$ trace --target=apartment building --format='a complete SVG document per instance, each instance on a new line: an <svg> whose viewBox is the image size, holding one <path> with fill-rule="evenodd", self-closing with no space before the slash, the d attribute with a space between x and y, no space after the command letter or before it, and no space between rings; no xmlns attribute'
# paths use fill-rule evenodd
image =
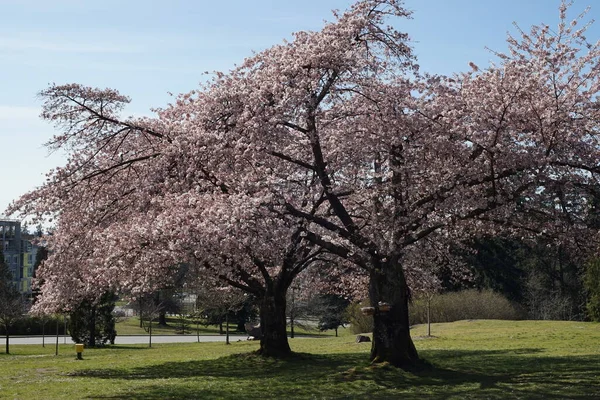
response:
<svg viewBox="0 0 600 400"><path fill-rule="evenodd" d="M26 233L22 232L20 221L11 219L0 218L0 244L4 256L4 260L12 275L14 286L22 293L27 294L31 294L31 283L33 274L33 270L38 249L33 243L34 236Z"/></svg>

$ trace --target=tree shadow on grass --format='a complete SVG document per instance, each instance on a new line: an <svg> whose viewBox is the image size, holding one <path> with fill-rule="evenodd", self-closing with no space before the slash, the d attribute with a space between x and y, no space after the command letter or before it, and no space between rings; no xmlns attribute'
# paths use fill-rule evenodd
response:
<svg viewBox="0 0 600 400"><path fill-rule="evenodd" d="M436 350L422 351L422 356L432 361L416 371L407 372L385 364L369 365L364 353L334 354L325 355L299 354L284 360L267 359L251 354L236 355L210 360L171 362L130 369L91 369L79 371L71 376L136 381L136 390L96 398L121 398L150 400L172 398L242 398L247 399L292 398L394 398L415 399L481 398L494 399L517 398L537 399L592 398L600 392L600 356L545 357L536 349L520 349L516 351L450 351Z"/></svg>
<svg viewBox="0 0 600 400"><path fill-rule="evenodd" d="M128 345L117 344L113 345L107 345L103 347L99 347L95 348L100 350L104 349L117 350L123 349L132 350L147 350L148 346L144 344L132 345Z"/></svg>
<svg viewBox="0 0 600 400"><path fill-rule="evenodd" d="M433 360L436 366L420 375L420 384L429 386L438 384L459 386L468 383L475 384L476 390L471 394L468 390L464 395L494 399L515 398L540 399L565 399L594 398L600 394L600 356L596 355L559 357L555 356L544 356L542 349L521 349L511 350L475 351L431 350L421 352L421 356Z"/></svg>

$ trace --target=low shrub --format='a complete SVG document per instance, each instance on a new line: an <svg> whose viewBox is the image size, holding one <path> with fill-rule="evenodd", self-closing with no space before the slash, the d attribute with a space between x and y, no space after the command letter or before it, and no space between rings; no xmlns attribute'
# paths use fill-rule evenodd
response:
<svg viewBox="0 0 600 400"><path fill-rule="evenodd" d="M350 304L347 309L347 319L350 325L349 327L351 332L355 334L366 333L373 331L373 317L362 314L359 308L369 306L369 302L365 300L365 301L359 303L357 302Z"/></svg>
<svg viewBox="0 0 600 400"><path fill-rule="evenodd" d="M64 324L62 317L58 318L54 317L47 317L43 319L38 317L27 316L17 321L10 329L10 335L41 335L44 333L48 335L56 334L57 324L58 324L59 335L65 335ZM5 334L4 328L0 326L0 336Z"/></svg>
<svg viewBox="0 0 600 400"><path fill-rule="evenodd" d="M524 318L525 313L517 304L510 301L502 295L491 290L482 290L471 289L461 291L435 295L431 298L430 309L432 323L441 322L450 322L468 319L487 319L510 320L519 320ZM350 331L355 334L373 332L373 317L362 314L359 308L369 306L369 301L352 303L347 309L347 315L350 325ZM409 320L411 324L421 324L427 322L427 298L414 298L409 305Z"/></svg>
<svg viewBox="0 0 600 400"><path fill-rule="evenodd" d="M593 321L600 322L600 259L595 259L587 264L584 276L584 285L587 295L586 310L589 318Z"/></svg>
<svg viewBox="0 0 600 400"><path fill-rule="evenodd" d="M523 311L516 305L500 294L488 289L480 291L475 289L470 289L457 292L451 292L432 296L430 306L431 322L450 322L468 319L488 319L511 320L523 319ZM413 324L427 323L427 300L424 298L414 298L409 307L410 323Z"/></svg>

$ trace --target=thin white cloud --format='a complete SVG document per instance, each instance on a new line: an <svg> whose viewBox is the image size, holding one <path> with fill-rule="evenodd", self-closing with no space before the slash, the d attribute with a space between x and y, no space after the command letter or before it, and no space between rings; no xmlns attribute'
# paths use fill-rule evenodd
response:
<svg viewBox="0 0 600 400"><path fill-rule="evenodd" d="M203 71L216 69L223 70L230 69L233 65L229 63L226 57L219 58L214 57L200 67L191 62L175 65L170 60L164 61L170 64L161 65L157 63L150 63L140 58L137 63L124 61L112 58L105 58L109 61L79 63L70 60L73 59L65 57L45 58L40 59L31 57L24 57L11 54L2 54L0 46L0 63L30 67L37 69L46 69L50 68L65 71L73 70L82 71L125 72L154 72L176 74L194 74L199 77ZM54 78L50 77L51 82Z"/></svg>
<svg viewBox="0 0 600 400"><path fill-rule="evenodd" d="M0 105L0 120L38 120L41 112L41 108L37 107L15 106Z"/></svg>
<svg viewBox="0 0 600 400"><path fill-rule="evenodd" d="M26 7L30 9L34 8L37 10L49 8L54 9L59 6L67 7L74 7L78 5L84 6L83 2L76 0L53 0L51 3L46 0L0 0L0 5L5 6L13 6Z"/></svg>
<svg viewBox="0 0 600 400"><path fill-rule="evenodd" d="M20 106L0 105L0 127L4 127L6 122L14 122L26 120L33 122L41 121L45 125L52 126L41 120L40 116L41 112L41 107ZM141 118L149 117L151 118L156 116L151 110L143 111L135 110L130 107L127 107L122 114L122 117Z"/></svg>
<svg viewBox="0 0 600 400"><path fill-rule="evenodd" d="M55 38L49 38L45 39L37 38L28 38L0 37L0 50L18 51L27 50L34 50L61 53L98 53L102 54L115 53L139 53L144 51L144 48L139 46L130 46L121 44L117 45L110 43L78 43Z"/></svg>

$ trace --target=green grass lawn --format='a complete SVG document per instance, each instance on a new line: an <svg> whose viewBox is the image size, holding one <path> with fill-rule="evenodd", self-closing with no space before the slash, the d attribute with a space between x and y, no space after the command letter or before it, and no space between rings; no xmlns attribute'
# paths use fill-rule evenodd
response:
<svg viewBox="0 0 600 400"><path fill-rule="evenodd" d="M59 356L54 357L54 347L28 346L11 346L12 355L0 354L0 398L15 399L195 399L261 399L270 398L301 399L325 398L340 399L456 399L473 398L496 399L589 399L600 398L600 325L588 323L517 321L463 321L454 323L432 325L432 338L424 338L425 326L418 326L412 330L419 353L431 364L416 372L407 372L385 365L370 366L367 359L370 345L354 343L354 336L292 339L291 344L296 356L286 360L262 359L248 353L258 348L258 342L237 342L227 346L221 343L158 344L151 349L141 346L114 346L103 349L85 349L83 361L77 361L72 346L61 345Z"/></svg>
<svg viewBox="0 0 600 400"><path fill-rule="evenodd" d="M144 329L139 326L139 317L131 317L119 321L116 325L116 328L118 335L147 335L148 333ZM174 317L167 317L167 326L160 326L154 321L152 325L152 331L153 335L173 335L177 334L178 320ZM188 326L189 332L187 333L196 335L198 331L202 335L210 335L219 334L218 327L216 326L211 326L197 325L190 322ZM236 327L230 325L230 329L234 329Z"/></svg>
<svg viewBox="0 0 600 400"><path fill-rule="evenodd" d="M116 325L117 335L146 335L148 334L140 325L138 317L130 317L119 321ZM160 326L154 321L152 325L152 331L153 335L176 335L180 322L177 317L167 317L167 326ZM188 330L185 334L196 335L199 333L201 335L219 335L219 326L212 326L198 325L189 320ZM322 336L332 336L336 333L333 330L321 332L315 327L309 327L298 324L295 328L295 333L299 335ZM247 334L244 332L235 332L236 324L230 324L230 334ZM346 330L340 327L339 334L341 334Z"/></svg>

